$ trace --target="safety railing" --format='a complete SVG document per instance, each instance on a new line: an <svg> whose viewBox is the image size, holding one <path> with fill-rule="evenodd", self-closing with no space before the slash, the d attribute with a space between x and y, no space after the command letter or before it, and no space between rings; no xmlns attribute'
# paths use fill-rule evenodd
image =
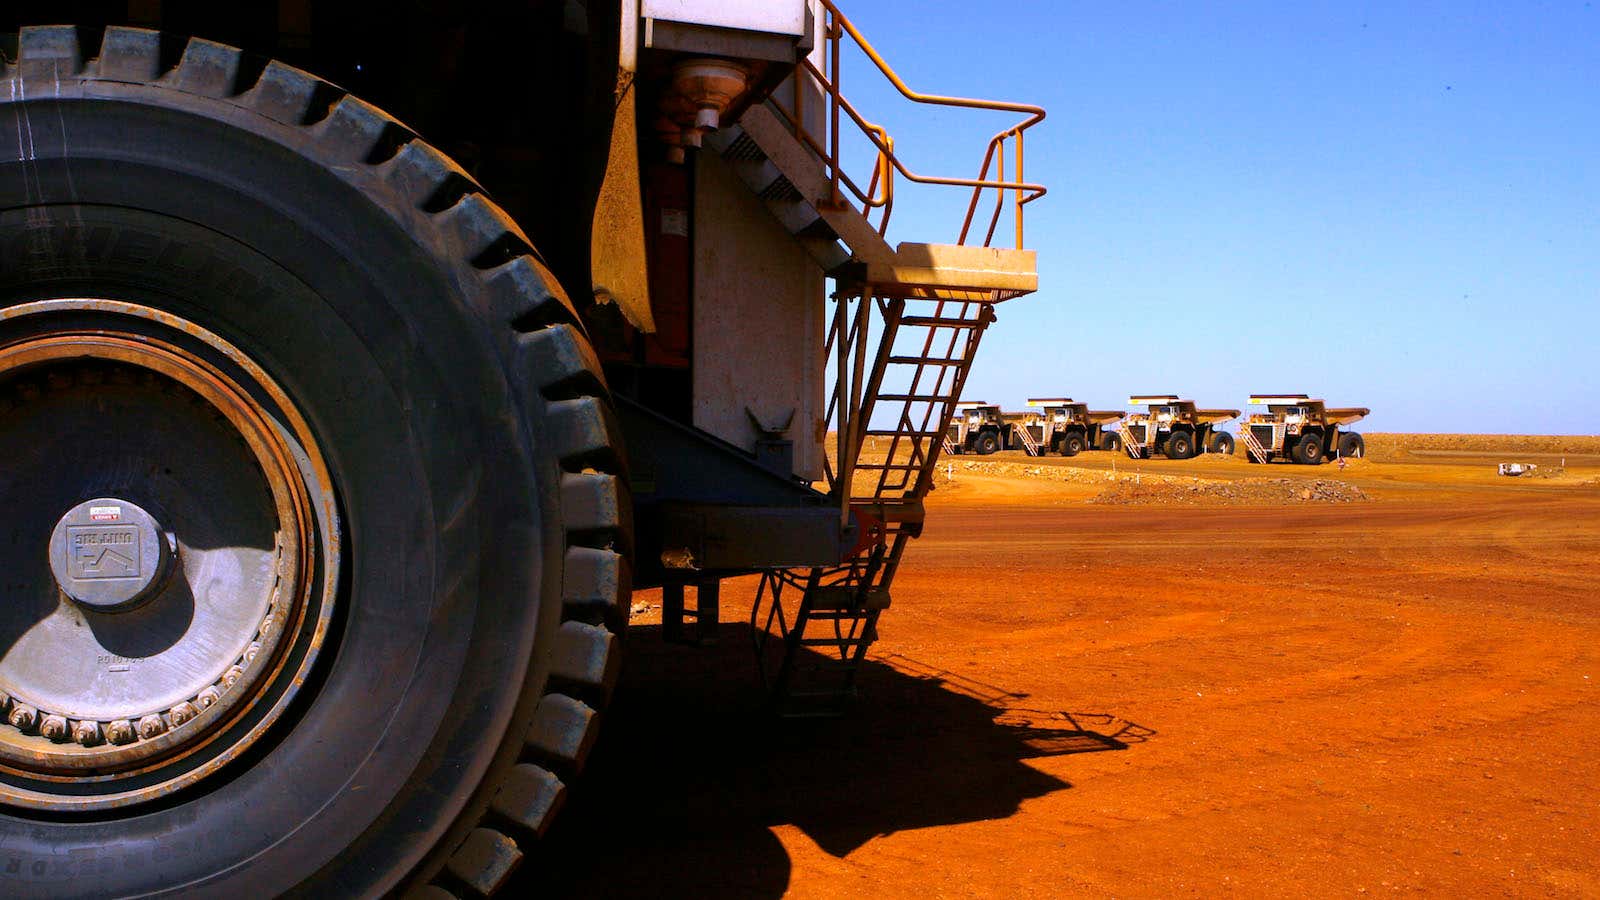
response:
<svg viewBox="0 0 1600 900"><path fill-rule="evenodd" d="M1024 247L1024 206L1047 193L1045 186L1024 181L1024 131L1045 118L1045 109L1028 104L925 94L912 90L831 0L818 0L824 13L821 68L808 58L801 60L793 84L792 105L774 104L797 137L822 159L828 171L832 194L825 202L842 203L846 191L855 198L881 235L886 233L894 205L896 174L913 183L968 188L973 192L956 243L968 243L986 191L995 191L994 207L984 231L982 247L992 246L1008 197L1014 206L1016 248ZM1025 119L991 137L977 178L929 176L912 171L896 153L894 141L884 128L867 120L842 93L841 47L847 36L903 96L917 103L1024 114ZM843 169L840 142L843 116L853 121L876 151L872 171L865 189ZM822 137L815 135L806 118L807 80L819 90L826 109ZM1014 168L1010 179L1006 174L1008 155Z"/></svg>

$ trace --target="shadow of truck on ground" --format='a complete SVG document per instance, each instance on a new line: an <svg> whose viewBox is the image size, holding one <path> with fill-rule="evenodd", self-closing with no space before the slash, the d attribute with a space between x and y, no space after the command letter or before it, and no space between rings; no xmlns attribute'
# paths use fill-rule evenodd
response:
<svg viewBox="0 0 1600 900"><path fill-rule="evenodd" d="M776 720L769 715L755 671L748 625L724 623L716 646L696 649L664 644L658 627L631 628L625 673L587 771L556 824L508 885L506 896L633 897L779 897L789 885L791 861L770 828L795 825L826 852L841 858L876 837L906 830L1010 817L1025 801L1072 786L1024 764L1024 760L1054 755L1124 749L1153 733L1107 714L1068 714L1027 709L1025 698L893 655L874 658L860 672L861 699L843 719Z"/></svg>

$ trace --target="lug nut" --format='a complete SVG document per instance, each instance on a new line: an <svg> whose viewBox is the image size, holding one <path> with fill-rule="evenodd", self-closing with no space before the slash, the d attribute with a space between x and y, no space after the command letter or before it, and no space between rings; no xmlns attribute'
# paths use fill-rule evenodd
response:
<svg viewBox="0 0 1600 900"><path fill-rule="evenodd" d="M107 740L111 743L119 745L130 743L135 740L136 734L132 724L129 720L123 719L109 722L105 730Z"/></svg>
<svg viewBox="0 0 1600 900"><path fill-rule="evenodd" d="M225 672L222 678L224 685L231 688L243 675L243 671L240 666L234 665Z"/></svg>
<svg viewBox="0 0 1600 900"><path fill-rule="evenodd" d="M72 734L73 740L82 746L92 746L99 743L101 739L101 730L98 722L91 720L83 720L73 723Z"/></svg>
<svg viewBox="0 0 1600 900"><path fill-rule="evenodd" d="M37 711L31 706L17 702L12 707L8 716L8 720L12 726L25 731L31 729L37 721Z"/></svg>
<svg viewBox="0 0 1600 900"><path fill-rule="evenodd" d="M270 614L264 618L259 628L259 634L263 637L270 636L276 628L277 623L275 614Z"/></svg>
<svg viewBox="0 0 1600 900"><path fill-rule="evenodd" d="M243 656L246 663L254 662L259 653L261 646L259 642L252 642L245 650Z"/></svg>
<svg viewBox="0 0 1600 900"><path fill-rule="evenodd" d="M177 727L193 719L198 715L198 711L192 703L185 701L173 706L168 714L173 727Z"/></svg>
<svg viewBox="0 0 1600 900"><path fill-rule="evenodd" d="M44 717L40 725L40 732L43 737L55 742L65 742L69 737L70 733L67 720L63 716L52 714Z"/></svg>
<svg viewBox="0 0 1600 900"><path fill-rule="evenodd" d="M220 695L215 687L208 686L199 692L194 702L199 709L203 710L209 707L220 699Z"/></svg>
<svg viewBox="0 0 1600 900"><path fill-rule="evenodd" d="M140 719L137 726L138 734L145 739L153 739L168 730L165 722L158 714L149 714Z"/></svg>

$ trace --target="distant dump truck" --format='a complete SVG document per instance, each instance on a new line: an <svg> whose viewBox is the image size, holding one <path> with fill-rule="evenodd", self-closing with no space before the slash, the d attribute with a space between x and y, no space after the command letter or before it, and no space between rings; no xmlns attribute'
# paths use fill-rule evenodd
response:
<svg viewBox="0 0 1600 900"><path fill-rule="evenodd" d="M1036 254L1023 246L1024 210L1045 188L1025 181L1024 133L1045 117L1039 106L913 92L831 0L552 0L436 2L260 0L74 3L9 0L0 4L0 744L0 896L477 897L499 891L565 801L608 714L634 589L662 589L662 638L700 644L715 636L720 579L756 574L762 586L751 617L778 668L766 684L775 714L834 714L848 702L909 542L921 533L942 441L995 306L1038 289ZM953 172L916 171L844 89L883 97L882 82L910 108L1007 114L971 137L973 159ZM912 184L953 191L964 219L892 213ZM937 66L981 68L988 49ZM939 153L960 139L939 120Z"/></svg>
<svg viewBox="0 0 1600 900"><path fill-rule="evenodd" d="M1116 450L1123 445L1114 427L1125 415L1121 410L1090 410L1087 403L1077 402L1069 398L1039 398L1027 400L1028 406L1038 408L1038 412L1030 414L1028 419L1014 426L1027 430L1032 441L1045 452L1056 452L1063 456L1072 456L1089 449Z"/></svg>
<svg viewBox="0 0 1600 900"><path fill-rule="evenodd" d="M1305 394L1252 394L1248 404L1267 406L1267 412L1251 414L1241 430L1250 463L1268 463L1274 460L1287 459L1296 463L1314 465L1335 457L1358 458L1364 455L1364 439L1358 433L1341 429L1362 419L1371 412L1368 408L1328 408L1322 399L1313 399Z"/></svg>
<svg viewBox="0 0 1600 900"><path fill-rule="evenodd" d="M1146 406L1146 411L1128 416L1118 427L1123 447L1131 458L1146 459L1158 453L1175 460L1187 459L1204 452L1231 454L1234 449L1234 438L1216 427L1239 416L1238 409L1199 409L1194 402L1168 393L1163 395L1136 395L1129 398L1129 406Z"/></svg>
<svg viewBox="0 0 1600 900"><path fill-rule="evenodd" d="M956 405L956 412L946 429L944 444L946 449L955 454L969 454L988 455L1003 449L1009 449L1010 426L999 406L982 401L964 401Z"/></svg>

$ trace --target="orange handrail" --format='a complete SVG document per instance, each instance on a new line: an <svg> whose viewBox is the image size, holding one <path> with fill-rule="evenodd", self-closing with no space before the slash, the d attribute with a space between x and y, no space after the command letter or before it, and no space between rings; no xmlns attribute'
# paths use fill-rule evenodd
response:
<svg viewBox="0 0 1600 900"><path fill-rule="evenodd" d="M834 202L841 200L841 186L863 203L863 212L882 209L878 232L885 233L894 202L893 178L896 172L914 183L972 188L973 192L957 243L966 243L983 191L994 189L997 203L983 245L991 246L1008 191L1014 194L1016 247L1023 247L1023 206L1047 193L1043 185L1023 181L1023 132L1045 118L1046 111L1036 105L919 93L910 88L831 0L818 0L827 13L823 31L827 47L823 59L827 71L820 70L808 59L801 60L799 70L806 72L825 94L830 107L826 148L805 127L801 103L802 94L797 79L794 113L778 107L797 136L828 164ZM991 137L984 159L977 178L938 177L914 173L897 157L893 140L883 127L870 122L841 94L840 47L847 34L899 92L913 102L956 107L1024 113L1025 119ZM843 171L839 155L840 112L854 121L878 152L868 189L864 190ZM1005 176L1006 143L1015 137L1015 177L1008 181ZM991 166L995 167L995 178L989 178Z"/></svg>

